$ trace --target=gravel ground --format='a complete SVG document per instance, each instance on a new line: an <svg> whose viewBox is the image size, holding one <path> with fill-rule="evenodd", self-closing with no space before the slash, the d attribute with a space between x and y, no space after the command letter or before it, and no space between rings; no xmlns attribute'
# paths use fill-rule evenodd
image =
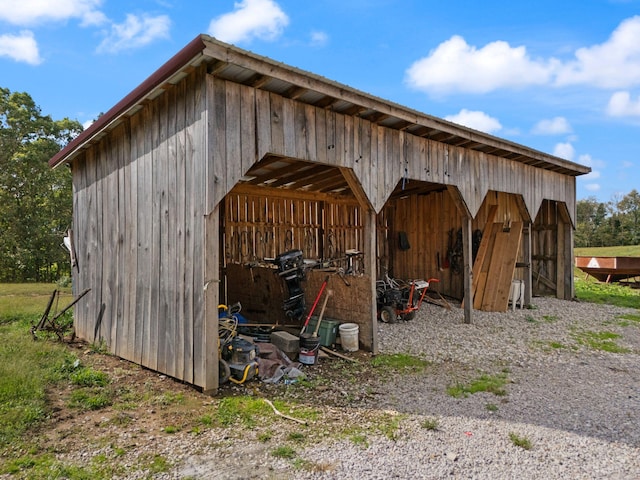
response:
<svg viewBox="0 0 640 480"><path fill-rule="evenodd" d="M311 446L296 448L297 459L307 461L307 468L294 468L294 461L273 458L268 447L255 441L237 439L229 445L228 455L234 463L227 463L219 447L203 451L200 455L185 457L182 467L171 474L172 478L219 478L372 479L507 478L530 479L640 479L640 325L637 321L623 322L618 316L635 310L536 297L535 308L498 313L475 312L473 325L463 324L463 311L455 307L449 311L430 304L423 307L415 320L396 324L378 324L381 353L409 352L431 362L423 373L386 378L378 382L363 378L376 393L357 407L340 409L345 421L362 422L373 408L399 417L399 427L393 439L380 435L368 436L365 443L327 438ZM499 396L484 392L457 399L445 393L449 385L468 382L484 373L491 375L508 374L507 395ZM617 332L617 344L629 350L625 353L610 353L584 346L577 340L581 332ZM530 441L529 450L515 445L510 434ZM425 428L425 420L437 423L437 429Z"/></svg>
<svg viewBox="0 0 640 480"><path fill-rule="evenodd" d="M418 318L411 322L379 325L381 353L411 352L432 362L432 368L424 375L403 376L398 382L391 378L382 385L377 398L379 408L405 413L397 439L377 438L365 449L346 442L316 446L305 451L304 456L329 466L328 471L296 476L300 478L492 478L543 478L640 479L640 323L620 321L619 315L638 311L537 297L534 303L537 308L499 314L474 311L473 325L464 325L462 310L454 308L450 312L430 304L422 309ZM458 400L446 394L446 388L458 381L463 383L483 373L493 375L508 372L507 396L501 397L481 392ZM618 345L628 349L629 353L609 353L583 346L575 338L586 331L618 333ZM514 446L509 434L528 439L532 446L529 450ZM439 427L435 431L421 427L425 419L436 419Z"/></svg>

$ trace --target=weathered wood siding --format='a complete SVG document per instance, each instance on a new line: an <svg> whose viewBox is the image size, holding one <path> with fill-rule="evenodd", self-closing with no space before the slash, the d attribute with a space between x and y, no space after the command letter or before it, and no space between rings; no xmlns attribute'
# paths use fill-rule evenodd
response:
<svg viewBox="0 0 640 480"><path fill-rule="evenodd" d="M112 353L207 389L217 387L217 305L221 264L232 259L239 262L287 248L287 228L291 232L290 245L330 257L352 247L374 253L376 237L366 226L387 204L398 217L392 220L388 213L379 214L377 227L393 237L401 226L409 231L414 247L392 267L402 276L428 276L437 266L435 253L446 254L448 232L461 226L461 201L479 226L490 191L521 195L517 210L498 198L505 214L518 210L523 218L536 218L544 201L565 202L565 217L540 221L545 225L561 224L565 252L575 214L575 178L459 147L454 147L374 124L363 119L304 104L272 93L216 78L201 65L175 85L166 84L161 95L146 100L139 110L110 127L99 140L89 144L74 161L74 237L79 265L73 281L77 292L91 287L91 294L75 309L78 335L90 341L104 341ZM323 211L331 220L320 233L315 203L303 199L292 200L291 218L270 216L266 199L252 199L255 216L240 216L242 197L235 197L237 217L228 217L227 230L220 230L220 214L233 205L222 202L252 166L267 155L279 155L340 168L354 190L358 204L327 202ZM388 202L394 188L404 179L457 188L462 200L453 202L448 191ZM546 258L553 256L540 234L532 239L534 254L541 256L551 280L570 279L566 269L553 271ZM283 219L272 245L260 245L255 239L269 234L270 223ZM462 290L462 278L443 278L442 287L454 294ZM379 270L393 247L378 243ZM255 227L238 227L237 221L257 222ZM364 261L373 269L376 259L372 254ZM242 236L253 239L245 252ZM375 349L375 329L369 332Z"/></svg>
<svg viewBox="0 0 640 480"><path fill-rule="evenodd" d="M197 385L205 385L205 373L197 361L203 350L203 335L204 237L206 161L206 108L204 90L204 71L184 79L117 126L95 146L85 150L83 157L74 163L74 238L80 267L73 281L77 289L91 288L89 295L76 309L76 329L79 336L90 341L104 342L113 354Z"/></svg>
<svg viewBox="0 0 640 480"><path fill-rule="evenodd" d="M459 299L463 297L463 286L462 257L456 269L448 254L457 241L461 241L462 217L448 191L444 190L430 193L426 195L413 195L390 201L378 216L378 277L382 276L386 272L393 276L407 279L412 278L436 278L441 281L432 284L432 288L443 294ZM472 223L472 230L482 232L486 225L488 212L492 205L497 205L497 210L493 222L523 222L521 203L516 195L499 192L489 192ZM399 246L399 232L405 232L410 248L402 251ZM520 247L517 261L525 263L524 249Z"/></svg>

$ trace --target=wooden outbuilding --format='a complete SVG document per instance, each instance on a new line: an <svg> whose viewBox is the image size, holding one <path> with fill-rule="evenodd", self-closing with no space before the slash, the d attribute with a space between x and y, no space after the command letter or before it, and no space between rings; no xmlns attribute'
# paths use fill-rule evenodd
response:
<svg viewBox="0 0 640 480"><path fill-rule="evenodd" d="M471 322L474 308L504 310L513 278L522 280L527 304L537 294L573 298L573 236L576 212L576 176L590 172L589 168L416 111L201 35L187 46L50 160L50 166L70 165L73 178L73 285L76 292L92 289L74 309L77 336L104 344L113 354L213 392L218 386L218 305L241 301L244 315L255 323L285 324L283 281L268 260L293 249L302 251L304 259L334 268L328 283L333 292L325 314L340 321L358 323L361 347L377 352L375 281L386 274L405 279L439 279L433 286L440 294L462 301L466 321ZM312 303L328 270L309 268L303 285L308 307Z"/></svg>

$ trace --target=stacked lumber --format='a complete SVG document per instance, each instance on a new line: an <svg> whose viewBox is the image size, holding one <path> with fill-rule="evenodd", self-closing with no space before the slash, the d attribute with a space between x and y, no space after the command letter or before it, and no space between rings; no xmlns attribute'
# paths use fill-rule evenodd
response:
<svg viewBox="0 0 640 480"><path fill-rule="evenodd" d="M489 223L484 233L473 268L473 281L472 285L473 299L473 308L477 310L501 312L506 312L508 308L509 296L521 242L523 227L523 222Z"/></svg>

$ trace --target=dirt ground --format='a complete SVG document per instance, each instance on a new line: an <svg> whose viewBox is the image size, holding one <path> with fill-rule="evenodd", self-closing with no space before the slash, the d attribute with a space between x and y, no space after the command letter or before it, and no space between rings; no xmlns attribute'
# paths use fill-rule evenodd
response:
<svg viewBox="0 0 640 480"><path fill-rule="evenodd" d="M315 380L313 386L269 384L254 379L242 385L227 383L220 388L215 396L203 394L197 388L114 356L97 352L81 341L68 344L68 348L78 357L83 365L108 374L113 398L112 406L92 411L80 410L72 406L70 400L74 387L70 385L51 389L48 393L51 409L50 419L34 435L33 439L39 453L50 452L64 463L78 465L88 464L100 456L104 464L113 463L117 478L160 478L166 466L152 464L164 457L168 469L184 457L194 457L206 447L199 445L198 435L190 434L201 428L201 418L214 416L219 402L225 397L243 395L257 396L274 400L282 399L289 405L298 403L311 404L325 409L323 415L336 415L327 422L341 422L340 407L371 401L375 395L371 388L358 381L345 381L345 375L368 375L370 354L361 351L350 355L360 362L356 364L325 355L314 365L301 367L308 379ZM216 469L222 478L270 478L273 474L269 466L261 466L259 461L238 463L237 455L252 458L260 455L254 442L245 446L235 441L234 454L226 457L220 450L216 450ZM235 425L228 429L218 428L221 440L236 441L250 435L254 441L257 432L243 433L241 427ZM279 438L286 438L287 432L296 430L300 424L284 419L276 422ZM196 464L186 467L192 470L193 478L201 478ZM13 456L20 457L29 452L15 451ZM30 478L18 475L5 478ZM101 471L109 471L107 464Z"/></svg>

